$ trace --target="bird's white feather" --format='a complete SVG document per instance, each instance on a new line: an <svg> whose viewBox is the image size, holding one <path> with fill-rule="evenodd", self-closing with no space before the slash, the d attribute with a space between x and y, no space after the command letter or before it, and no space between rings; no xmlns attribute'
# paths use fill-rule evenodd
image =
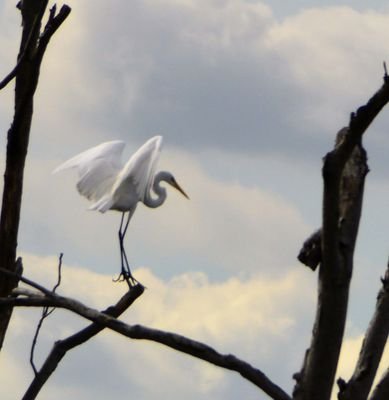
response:
<svg viewBox="0 0 389 400"><path fill-rule="evenodd" d="M89 209L105 212L109 209L125 211L135 208L138 201L144 201L146 192L150 190L153 183L155 170L162 144L162 136L155 136L149 140L136 151L127 163L123 166L120 160L125 144L121 141L113 141L104 143L83 152L73 157L62 164L53 171L54 173L71 168L77 169L79 176L77 187L79 193L94 202Z"/></svg>
<svg viewBox="0 0 389 400"><path fill-rule="evenodd" d="M138 200L143 201L145 196L146 191L148 191L152 185L156 166L160 154L162 142L162 136L155 136L149 140L136 151L120 172L114 185L113 192L117 193L122 191L123 186L127 187L130 182L134 187Z"/></svg>
<svg viewBox="0 0 389 400"><path fill-rule="evenodd" d="M103 213L107 211L112 208L114 202L111 193L109 193L104 195L89 207L89 210L97 210Z"/></svg>
<svg viewBox="0 0 389 400"><path fill-rule="evenodd" d="M73 157L62 164L52 172L56 173L66 169L73 168L77 169L79 177L77 184L77 188L80 194L93 201L99 200L105 195L111 192L113 186L122 167L121 156L125 143L121 141L106 142L85 151Z"/></svg>
<svg viewBox="0 0 389 400"><path fill-rule="evenodd" d="M122 164L120 160L125 144L123 141L115 140L117 141L112 141L103 143L87 150L71 158L60 165L53 171L53 175L54 174L63 170L71 168L78 168L82 173L82 169L86 166L92 161L96 159L103 159L110 163L118 168L121 168Z"/></svg>

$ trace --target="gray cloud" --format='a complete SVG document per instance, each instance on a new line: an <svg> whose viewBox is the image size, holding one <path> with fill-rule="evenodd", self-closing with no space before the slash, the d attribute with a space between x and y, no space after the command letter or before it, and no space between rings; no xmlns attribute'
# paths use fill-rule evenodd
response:
<svg viewBox="0 0 389 400"><path fill-rule="evenodd" d="M63 48L53 47L52 58L47 63L69 78L63 97L53 101L54 117L58 117L58 110L66 110L68 117L61 126L85 127L82 141L91 141L91 135L105 139L115 137L140 142L155 133L163 133L168 143L194 151L218 149L245 154L280 154L309 160L322 156L328 149L337 130L347 124L349 113L366 100L379 85L380 67L386 44L380 40L373 48L370 43L386 36L385 14L359 13L349 8L333 8L326 11L314 10L277 22L269 8L261 4L230 1L222 2L180 2L166 1L159 3L145 1L114 8L102 2L93 2L94 13L89 13L89 3L75 4L73 21L69 21L70 38L77 40L67 47L69 60L57 64L63 53ZM332 26L331 32L320 29L330 18ZM369 28L373 23L378 25L373 31ZM64 88L63 81L55 83Z"/></svg>
<svg viewBox="0 0 389 400"><path fill-rule="evenodd" d="M34 128L46 142L36 144L50 148L49 154L63 154L61 146L91 145L101 140L119 138L139 143L155 133L163 133L168 143L194 151L217 149L244 154L278 154L310 160L321 156L327 151L336 131L348 122L349 113L366 100L379 85L381 63L386 53L387 15L370 12L360 12L344 7L305 11L280 21L275 18L270 8L263 3L233 1L215 2L167 1L140 1L118 4L114 7L101 1L74 3L72 15L55 38L45 60L37 101ZM372 143L377 154L383 145L382 140L379 146ZM321 29L331 19L331 30ZM55 145L50 145L55 131ZM389 118L384 117L384 126Z"/></svg>
<svg viewBox="0 0 389 400"><path fill-rule="evenodd" d="M130 134L143 138L153 132L162 132L170 143L192 149L215 148L244 152L301 152L301 147L312 150L319 136L304 135L305 125L298 127L291 126L291 121L301 106L301 89L291 81L288 64L263 43L267 32L274 23L269 10L259 5L255 18L249 18L254 8L248 3L226 2L223 7L212 2L208 7L201 3L188 7L166 2L161 8L153 7L151 3L145 2L140 12L139 7L116 10L120 15L118 22L110 27L115 31L100 36L90 50L91 58L117 90L103 114L109 115L109 123L112 124L112 114L116 112L115 129L123 138ZM127 86L125 82L137 82L137 88ZM99 27L102 21L97 17ZM117 38L113 44L108 41Z"/></svg>

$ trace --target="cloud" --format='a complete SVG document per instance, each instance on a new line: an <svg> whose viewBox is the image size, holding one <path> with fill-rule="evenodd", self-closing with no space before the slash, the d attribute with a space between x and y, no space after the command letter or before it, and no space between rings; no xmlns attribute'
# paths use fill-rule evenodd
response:
<svg viewBox="0 0 389 400"><path fill-rule="evenodd" d="M130 132L133 139L141 141L155 132L163 133L172 143L182 148L204 149L208 148L247 153L287 153L307 157L312 153L321 156L328 143L328 134L332 135L347 122L349 113L366 100L378 86L386 53L387 15L369 11L356 11L349 7L312 8L280 21L276 20L267 4L231 0L220 2L196 2L167 0L161 1L132 2L131 6L112 7L100 2L93 2L94 14L89 13L90 3L75 4L72 14L50 50L45 61L46 83L42 84L42 105L51 104L52 124L61 132L66 125L70 130L82 128L87 137L76 139L87 141L89 135L100 138L118 136L126 139ZM58 125L58 119L65 110L68 118ZM324 28L330 20L331 30Z"/></svg>
<svg viewBox="0 0 389 400"><path fill-rule="evenodd" d="M281 278L261 278L245 281L234 278L212 284L204 273L187 273L165 281L157 277L147 268L136 270L137 278L148 283L148 289L122 318L130 324L139 323L156 328L174 331L207 343L224 353L232 353L257 365L282 384L291 385L290 377L301 360L296 353L304 347L305 334L301 334L300 321L310 315L313 307L313 288L310 275L302 269L292 269ZM115 388L116 398L124 398L130 389L144 398L153 398L161 394L179 398L185 393L190 398L235 398L236 387L250 399L258 394L257 390L237 376L152 343L124 339L113 333L105 333L86 345L69 353L42 393L42 399L49 398L66 399L70 394L76 397L104 399ZM14 382L16 375L7 375L13 365L18 370L18 385L9 385L12 391L9 398L19 398L31 378L27 359L33 330L37 320L37 313L18 310L14 313L3 356L0 362L3 372L1 380ZM70 266L64 263L59 293L77 298L93 307L104 308L119 298L125 285L113 284L109 275L100 275L80 267ZM68 312L57 310L45 324L40 337L37 352L40 363L55 340L62 338L83 326L79 319L70 316ZM58 261L56 257L39 257L29 254L23 254L25 275L50 287L55 283ZM282 354L293 345L294 349L286 361ZM4 368L11 355L13 359L9 369ZM284 363L278 364L281 356Z"/></svg>
<svg viewBox="0 0 389 400"><path fill-rule="evenodd" d="M350 7L319 7L303 10L279 22L266 2L224 1L187 1L165 0L121 3L114 7L101 1L70 2L73 12L53 39L44 61L33 126L39 137L32 144L32 152L45 148L49 154L60 156L62 146L73 150L81 144L86 147L104 139L123 138L141 142L154 133L163 133L172 144L187 150L219 149L242 154L287 154L296 158L321 157L336 131L347 123L349 113L367 99L379 85L382 72L382 62L385 58L388 14L369 11L357 11ZM14 26L7 38L7 55L10 51L11 40L17 41L18 31ZM331 31L324 28L331 20Z"/></svg>
<svg viewBox="0 0 389 400"><path fill-rule="evenodd" d="M272 26L267 33L266 42L269 49L280 57L280 61L288 71L292 80L300 89L302 108L298 115L298 119L303 115L310 126L314 125L329 128L327 133L334 134L332 121L336 120L339 127L349 121L345 117L358 106L367 100L380 83L379 79L382 74L382 62L385 58L385 39L388 34L388 26L389 14L370 11L359 12L350 7L340 6L341 7L312 8L291 16L281 22ZM332 29L326 29L330 21ZM310 103L308 99L315 100Z"/></svg>
<svg viewBox="0 0 389 400"><path fill-rule="evenodd" d="M79 293L81 299L102 309L124 290L110 281L120 267L116 234L119 215L86 212L87 204L76 195L72 173L52 177L49 172L68 156L105 140L123 138L133 150L155 132L165 135L165 146L159 167L172 170L192 199L188 202L171 190L165 206L153 211L139 205L127 238L128 253L137 278L149 288L128 315L128 320L181 331L210 342L223 351L232 351L257 364L286 387L292 388L291 374L299 369L310 329L315 276L295 271L295 257L303 239L320 223L320 158L332 145L334 132L347 123L349 112L364 102L380 84L381 62L385 59L388 15L345 7L314 8L277 21L267 3L232 0L214 1L173 0L118 2L114 5L98 1L68 2L74 10L50 43L44 62L37 95L26 175L19 250L43 255L64 252L66 262L84 267L66 267L63 289L66 293ZM105 398L114 391L118 398L128 396L128 389L137 398L188 396L189 388L194 398L257 398L258 392L238 377L147 343L130 344L108 333L65 360L41 398ZM377 285L386 229L382 210L386 199L387 118L384 112L366 137L375 176L383 179L368 190L365 214L369 220L361 231L362 254L358 254L354 281L354 295L365 300L352 302L353 335L361 326L360 306L368 313L366 297L357 296L374 279ZM13 320L13 333L7 336L9 354L1 357L11 375L3 374L18 395L23 386L11 380L17 375L26 383L31 375L25 370L31 337L25 336L40 314L18 311ZM2 33L0 40L1 59L11 60L1 67L4 76L15 61L20 31L19 16L10 0L0 6ZM53 340L70 333L82 325L80 320L61 312L54 314L40 340L40 354L49 349ZM58 259L26 256L26 273L53 284ZM6 133L12 113L12 85L2 92L4 100L0 105L2 131ZM110 387L104 377L111 373Z"/></svg>

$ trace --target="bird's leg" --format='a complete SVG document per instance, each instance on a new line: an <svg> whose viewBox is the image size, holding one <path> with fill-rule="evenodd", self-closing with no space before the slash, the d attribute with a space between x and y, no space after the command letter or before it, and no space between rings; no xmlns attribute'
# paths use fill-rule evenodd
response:
<svg viewBox="0 0 389 400"><path fill-rule="evenodd" d="M128 217L126 223L122 232L123 239L127 231L127 229L129 225L130 220L132 216L132 214L130 210L128 213ZM121 227L122 227L123 219L124 219L124 215L125 213L123 212L121 223Z"/></svg>
<svg viewBox="0 0 389 400"><path fill-rule="evenodd" d="M127 220L123 230L122 229L121 243L122 263L122 267L123 265L123 260L126 268L126 271L131 280L136 282L136 281L133 277L130 271L130 269L123 241L127 231L132 214L133 213L129 212ZM123 223L123 219L122 217L122 221ZM122 228L122 224L121 222L121 226Z"/></svg>
<svg viewBox="0 0 389 400"><path fill-rule="evenodd" d="M121 272L118 278L114 280L115 282L119 281L123 281L125 280L128 284L130 288L134 286L137 281L132 275L130 269L124 245L124 239L132 214L130 211L128 214L127 220L123 227L125 212L122 213L120 226L118 234L119 238L120 251L121 257Z"/></svg>

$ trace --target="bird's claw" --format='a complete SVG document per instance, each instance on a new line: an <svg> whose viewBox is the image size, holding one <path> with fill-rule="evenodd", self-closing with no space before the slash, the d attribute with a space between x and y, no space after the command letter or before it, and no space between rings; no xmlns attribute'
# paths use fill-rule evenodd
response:
<svg viewBox="0 0 389 400"><path fill-rule="evenodd" d="M139 283L129 272L123 270L116 279L112 279L113 282L122 282L126 281L130 289L131 288L135 286L135 285Z"/></svg>

